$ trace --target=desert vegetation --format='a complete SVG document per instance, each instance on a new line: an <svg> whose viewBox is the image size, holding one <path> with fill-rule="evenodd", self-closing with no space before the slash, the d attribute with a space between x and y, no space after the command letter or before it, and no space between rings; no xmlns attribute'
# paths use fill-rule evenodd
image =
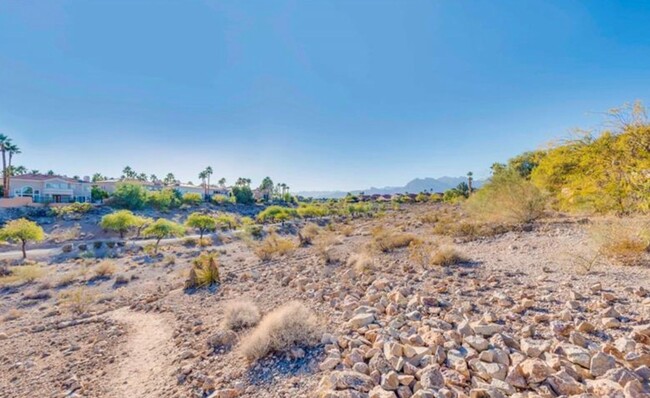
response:
<svg viewBox="0 0 650 398"><path fill-rule="evenodd" d="M645 171L647 124L639 107L632 107L628 116L613 112L622 122L584 138L570 140L493 165L490 179L479 185L470 172L466 182L445 193L422 192L385 198L350 194L340 199L320 200L292 197L288 188L265 178L258 190L246 177L235 181L233 195L178 195L172 174L160 191L149 191L131 180L133 169L103 205L69 205L10 220L0 229L4 252L17 251L0 262L0 340L12 342L0 346L0 395L15 396L76 394L86 396L136 396L146 390L158 396L252 397L257 396L373 397L640 396L648 390L648 310L650 271L650 225L642 175ZM204 189L208 186L211 173L207 168L199 175Z"/></svg>

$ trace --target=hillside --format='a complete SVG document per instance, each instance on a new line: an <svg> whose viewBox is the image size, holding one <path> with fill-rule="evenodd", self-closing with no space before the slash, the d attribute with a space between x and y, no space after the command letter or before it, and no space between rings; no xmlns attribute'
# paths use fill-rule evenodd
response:
<svg viewBox="0 0 650 398"><path fill-rule="evenodd" d="M359 194L362 192L368 195L379 194L416 193L425 191L442 193L447 190L455 187L462 182L467 182L467 177L449 177L446 176L438 178L427 177L413 179L403 186L388 186L379 188L373 187L351 191L307 191L297 192L296 194L303 197L324 198L340 198L345 197L348 193L355 194ZM482 186L483 180L475 180L473 184L476 187Z"/></svg>

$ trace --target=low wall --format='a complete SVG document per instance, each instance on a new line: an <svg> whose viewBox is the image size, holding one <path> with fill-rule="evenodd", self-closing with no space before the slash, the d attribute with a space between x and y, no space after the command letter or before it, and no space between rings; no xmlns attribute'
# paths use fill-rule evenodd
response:
<svg viewBox="0 0 650 398"><path fill-rule="evenodd" d="M31 197L15 197L13 198L0 198L0 208L13 208L26 206L30 206L34 203Z"/></svg>

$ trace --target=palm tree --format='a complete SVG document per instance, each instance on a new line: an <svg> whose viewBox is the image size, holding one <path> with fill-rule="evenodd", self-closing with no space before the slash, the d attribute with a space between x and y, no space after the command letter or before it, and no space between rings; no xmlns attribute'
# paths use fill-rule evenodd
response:
<svg viewBox="0 0 650 398"><path fill-rule="evenodd" d="M226 183L226 178L221 178L218 182L221 187L224 188Z"/></svg>
<svg viewBox="0 0 650 398"><path fill-rule="evenodd" d="M204 187L204 198L207 194L207 189L206 185L207 171L205 170L203 171L202 171L198 174L198 178L201 179L203 187Z"/></svg>
<svg viewBox="0 0 650 398"><path fill-rule="evenodd" d="M203 171L206 173L207 179L207 186L206 190L209 190L210 186L210 178L213 173L213 170L211 166L207 166L205 170ZM207 196L207 191L206 193L206 198Z"/></svg>
<svg viewBox="0 0 650 398"><path fill-rule="evenodd" d="M150 178L151 181L155 183L158 182L158 178L155 174L151 174L149 178Z"/></svg>
<svg viewBox="0 0 650 398"><path fill-rule="evenodd" d="M122 179L134 179L135 175L136 177L136 172L129 166L127 166L123 169L122 174L123 172Z"/></svg>
<svg viewBox="0 0 650 398"><path fill-rule="evenodd" d="M8 166L9 176L14 176L26 174L28 171L25 166Z"/></svg>
<svg viewBox="0 0 650 398"><path fill-rule="evenodd" d="M7 169L10 170L12 169L12 164L11 166L13 155L22 153L19 147L11 142L11 140L6 140L3 146L3 162L4 160L4 153L7 152L8 156ZM7 195L10 191L10 185L11 173L7 173L5 179L5 184L4 186L5 192ZM25 168L21 166L22 167L21 171L27 172Z"/></svg>
<svg viewBox="0 0 650 398"><path fill-rule="evenodd" d="M168 173L165 178L164 181L165 185L172 185L176 183L176 181L175 177L173 173Z"/></svg>
<svg viewBox="0 0 650 398"><path fill-rule="evenodd" d="M468 181L468 192L471 196L473 189L472 185L473 179L473 171L472 173L471 171L467 173Z"/></svg>
<svg viewBox="0 0 650 398"><path fill-rule="evenodd" d="M32 169L28 172L31 174L40 174L40 171L36 169Z"/></svg>
<svg viewBox="0 0 650 398"><path fill-rule="evenodd" d="M9 197L9 191L7 188L7 183L8 173L6 159L6 145L11 143L11 139L4 134L0 134L0 150L2 153L3 178L4 197Z"/></svg>
<svg viewBox="0 0 650 398"><path fill-rule="evenodd" d="M138 180L141 181L145 182L148 181L148 177L147 177L146 173L140 173L137 177Z"/></svg>
<svg viewBox="0 0 650 398"><path fill-rule="evenodd" d="M52 170L48 170L47 173L47 175L51 176L55 175L54 171Z"/></svg>
<svg viewBox="0 0 650 398"><path fill-rule="evenodd" d="M96 182L101 181L107 179L100 173L94 173L92 177L92 182Z"/></svg>

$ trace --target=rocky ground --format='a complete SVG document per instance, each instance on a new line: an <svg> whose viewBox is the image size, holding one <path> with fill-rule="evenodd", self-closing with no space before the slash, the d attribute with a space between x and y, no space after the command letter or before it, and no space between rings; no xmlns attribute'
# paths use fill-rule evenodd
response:
<svg viewBox="0 0 650 398"><path fill-rule="evenodd" d="M567 218L546 220L524 230L469 241L433 235L431 224L421 221L423 215L438 209L420 204L373 219L361 218L333 229L334 242L325 249L319 244L302 247L283 257L261 262L242 239L225 239L217 246L223 282L218 286L190 291L182 289L192 261L201 251L197 248L167 247L159 257L118 248L113 252L116 271L100 278L92 276L99 259L44 259L50 273L29 284L0 287L0 397L99 397L446 397L650 397L650 267L619 267L602 260L588 271L582 262L595 250L586 233L584 221ZM226 303L246 297L257 304L263 315L291 300L299 300L316 313L323 325L321 344L295 348L252 363L243 357L239 344L251 331L226 332L221 326ZM459 264L442 267L416 260L408 247L386 252L369 250L372 229L378 225L403 230L424 240L453 247L467 259ZM360 270L352 259L366 252L367 266Z"/></svg>

